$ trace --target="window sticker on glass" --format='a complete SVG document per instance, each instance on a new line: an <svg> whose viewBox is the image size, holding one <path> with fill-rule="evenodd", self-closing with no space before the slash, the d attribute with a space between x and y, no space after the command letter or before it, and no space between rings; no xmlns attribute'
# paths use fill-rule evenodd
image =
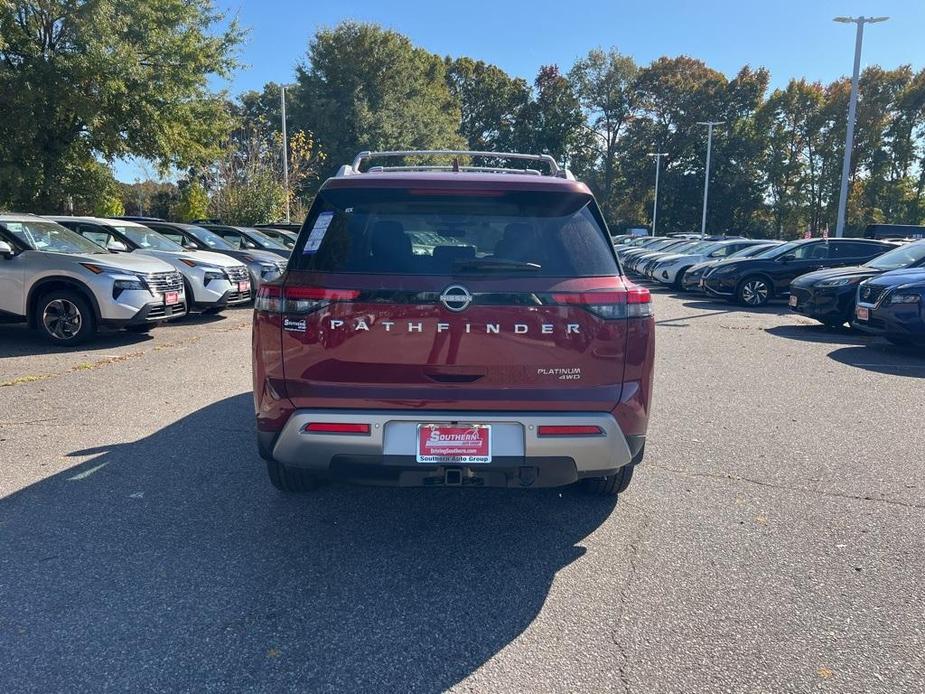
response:
<svg viewBox="0 0 925 694"><path fill-rule="evenodd" d="M303 250L303 254L312 254L316 252L320 246L324 238L326 232L334 215L334 212L324 212L319 215L314 224Z"/></svg>

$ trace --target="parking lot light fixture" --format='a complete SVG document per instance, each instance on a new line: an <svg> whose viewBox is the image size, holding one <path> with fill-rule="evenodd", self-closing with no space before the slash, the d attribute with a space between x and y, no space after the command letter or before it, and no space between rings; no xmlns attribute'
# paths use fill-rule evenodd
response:
<svg viewBox="0 0 925 694"><path fill-rule="evenodd" d="M282 152L285 196L285 220L287 224L291 223L290 212L290 195L289 178L288 155L287 122L286 124L286 88L294 85L281 84L280 88L281 90L281 117L282 139Z"/></svg>
<svg viewBox="0 0 925 694"><path fill-rule="evenodd" d="M711 151L713 128L715 126L724 124L724 121L709 121L707 122L698 122L697 125L704 125L708 127L708 139L706 156L705 175L703 203L702 217L701 236L705 236L706 232L706 222L709 184L710 176Z"/></svg>
<svg viewBox="0 0 925 694"><path fill-rule="evenodd" d="M658 203L659 180L660 164L661 158L668 155L664 152L658 152L654 153L650 153L646 156L655 157L656 161L656 167L655 186L653 207L651 236L655 237L656 233L657 207Z"/></svg>
<svg viewBox="0 0 925 694"><path fill-rule="evenodd" d="M864 25L883 22L890 18L886 17L849 17L841 16L833 19L835 22L848 24L853 23L857 24L854 62L848 111L846 135L838 210L837 214L836 237L843 237L845 222L849 179L857 102L860 65Z"/></svg>

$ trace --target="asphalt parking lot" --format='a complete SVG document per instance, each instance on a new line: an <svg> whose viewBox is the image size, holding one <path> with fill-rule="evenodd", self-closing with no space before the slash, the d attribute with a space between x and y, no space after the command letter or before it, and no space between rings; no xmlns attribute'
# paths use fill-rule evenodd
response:
<svg viewBox="0 0 925 694"><path fill-rule="evenodd" d="M54 353L20 327L0 326L0 687L1 691L396 691L837 692L921 692L925 674L925 356L854 335L820 329L779 305L751 313L702 299L661 293L656 298L658 329L656 398L646 461L617 503L565 491L374 489L331 484L306 497L285 497L270 487L253 443L248 309L160 328L149 337L114 333L79 351Z"/></svg>

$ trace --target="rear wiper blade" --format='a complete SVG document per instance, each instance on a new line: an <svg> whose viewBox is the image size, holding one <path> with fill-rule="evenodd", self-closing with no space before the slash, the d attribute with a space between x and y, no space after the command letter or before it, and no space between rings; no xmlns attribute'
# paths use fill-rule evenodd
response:
<svg viewBox="0 0 925 694"><path fill-rule="evenodd" d="M541 265L535 263L505 259L485 258L476 258L474 259L457 260L453 262L454 269L465 270L506 270L529 271L537 271L542 269Z"/></svg>

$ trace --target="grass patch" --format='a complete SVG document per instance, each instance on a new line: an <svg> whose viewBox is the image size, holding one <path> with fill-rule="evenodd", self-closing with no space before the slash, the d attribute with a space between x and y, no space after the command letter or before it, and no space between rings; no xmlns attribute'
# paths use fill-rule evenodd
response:
<svg viewBox="0 0 925 694"><path fill-rule="evenodd" d="M0 382L0 387L6 387L35 382L45 380L51 377L50 375L27 375L19 377L7 381Z"/></svg>

